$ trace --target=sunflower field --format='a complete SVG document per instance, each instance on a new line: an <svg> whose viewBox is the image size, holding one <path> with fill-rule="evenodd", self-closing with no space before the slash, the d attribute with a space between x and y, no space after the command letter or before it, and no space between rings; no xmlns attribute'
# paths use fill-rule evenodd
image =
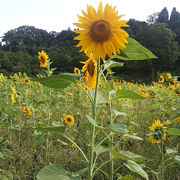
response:
<svg viewBox="0 0 180 180"><path fill-rule="evenodd" d="M127 27L126 21L121 20L114 7L107 4L103 9L101 2L97 11L91 6L87 6L87 13L82 11L84 16L78 16L80 23L74 23L79 29L74 31L79 34L75 39L79 41L78 47L87 55L87 61L81 61L82 69L74 68L74 72L53 75L55 68L51 68L52 62L46 51L38 52L37 56L42 72L34 77L29 77L24 73L20 72L10 76L0 75L0 180L29 180L33 179L42 180L156 180L180 180L180 82L168 72L160 75L157 82L153 82L149 84L126 81L115 77L113 67L123 66L122 61L157 59L155 55L132 38L120 27Z"/></svg>

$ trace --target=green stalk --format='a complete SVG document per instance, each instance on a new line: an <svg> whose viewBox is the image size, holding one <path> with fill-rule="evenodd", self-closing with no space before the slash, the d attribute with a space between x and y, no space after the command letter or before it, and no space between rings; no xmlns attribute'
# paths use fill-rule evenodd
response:
<svg viewBox="0 0 180 180"><path fill-rule="evenodd" d="M111 151L109 151L110 161L110 180L113 180L114 168L114 163L112 157ZM109 104L110 118L110 124L114 123L113 122L112 113L112 107L111 98L109 94L109 91L107 90ZM114 135L112 134L111 134L110 141L111 142L110 147L111 149L115 148L113 146L114 139ZM107 83L107 80L104 74L103 73L103 77L106 83Z"/></svg>
<svg viewBox="0 0 180 180"><path fill-rule="evenodd" d="M93 166L94 152L94 148L95 132L95 126L93 125L91 125L91 133L90 148L90 152L89 167L88 176L88 180L92 180L93 176ZM96 122L96 109L97 103L98 87L100 75L100 57L97 61L97 74L96 81L95 92L93 106L93 118Z"/></svg>

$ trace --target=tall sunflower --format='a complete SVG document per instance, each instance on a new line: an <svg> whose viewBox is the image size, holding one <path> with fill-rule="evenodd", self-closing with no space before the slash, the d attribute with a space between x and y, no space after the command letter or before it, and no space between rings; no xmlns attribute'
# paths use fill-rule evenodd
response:
<svg viewBox="0 0 180 180"><path fill-rule="evenodd" d="M82 72L85 72L85 78L87 86L93 89L95 88L96 81L97 71L97 62L91 53L90 56L88 60L84 62L81 61L82 64L83 62L84 66L82 68Z"/></svg>
<svg viewBox="0 0 180 180"><path fill-rule="evenodd" d="M40 67L42 67L46 68L48 65L48 60L49 58L47 54L42 50L41 52L38 52L38 56L39 54L38 58L40 63Z"/></svg>
<svg viewBox="0 0 180 180"><path fill-rule="evenodd" d="M162 141L166 139L166 134L164 130L166 127L159 121L161 120L155 120L155 122L148 128L151 130L150 135L149 137L152 143L156 143L158 144L162 142Z"/></svg>
<svg viewBox="0 0 180 180"><path fill-rule="evenodd" d="M104 10L102 6L102 4L100 1L99 6L97 12L95 10L92 6L87 6L87 13L83 11L82 12L84 16L82 16L78 15L79 21L79 23L74 23L74 25L81 29L73 31L79 34L78 36L73 39L78 40L80 41L77 46L78 47L82 46L80 52L84 51L88 56L92 53L93 53L95 58L101 57L104 61L106 55L107 55L111 58L113 53L114 55L119 54L121 49L125 49L125 43L128 43L126 39L129 36L127 32L120 28L123 27L129 27L126 23L128 22L124 20L119 19L123 16L121 15L119 16L117 10L116 12L116 8L106 4L104 8Z"/></svg>

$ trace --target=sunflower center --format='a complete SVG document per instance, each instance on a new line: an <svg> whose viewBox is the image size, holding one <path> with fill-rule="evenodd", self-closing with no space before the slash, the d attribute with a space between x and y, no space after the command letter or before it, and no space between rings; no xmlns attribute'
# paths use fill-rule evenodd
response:
<svg viewBox="0 0 180 180"><path fill-rule="evenodd" d="M111 28L110 23L104 20L97 20L99 21L94 22L91 27L90 31L90 35L93 40L98 42L102 42L108 40L111 33Z"/></svg>
<svg viewBox="0 0 180 180"><path fill-rule="evenodd" d="M88 63L87 70L92 77L94 74L95 66L93 62L91 61Z"/></svg>
<svg viewBox="0 0 180 180"><path fill-rule="evenodd" d="M71 118L67 118L67 121L70 122L72 121Z"/></svg>

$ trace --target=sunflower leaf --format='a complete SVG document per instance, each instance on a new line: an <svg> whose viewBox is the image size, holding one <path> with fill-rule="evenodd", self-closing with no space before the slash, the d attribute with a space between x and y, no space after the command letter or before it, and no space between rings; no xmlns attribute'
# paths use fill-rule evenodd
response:
<svg viewBox="0 0 180 180"><path fill-rule="evenodd" d="M121 98L138 99L144 99L146 98L132 91L128 90L118 90L115 96L114 95L114 99Z"/></svg>
<svg viewBox="0 0 180 180"><path fill-rule="evenodd" d="M52 126L48 127L43 127L33 128L36 130L44 132L49 132L62 135L65 133L66 127L65 126L61 126L55 127Z"/></svg>
<svg viewBox="0 0 180 180"><path fill-rule="evenodd" d="M108 68L118 67L119 66L123 66L124 63L118 62L111 60L107 60L104 65L104 67L103 71Z"/></svg>
<svg viewBox="0 0 180 180"><path fill-rule="evenodd" d="M137 173L143 177L147 180L149 180L147 173L143 170L141 166L135 162L131 160L127 160L127 162L123 163L127 168L136 173Z"/></svg>
<svg viewBox="0 0 180 180"><path fill-rule="evenodd" d="M49 87L50 88L60 89L65 88L72 83L75 83L77 80L79 76L79 75L71 73L63 73L61 74L55 75L43 78L34 78L30 80L35 81L37 81L44 85L45 86Z"/></svg>
<svg viewBox="0 0 180 180"><path fill-rule="evenodd" d="M157 58L158 57L154 55L151 51L144 47L138 42L132 38L127 38L128 44L126 45L126 49L121 50L121 51L120 55L114 55L113 58L115 58L120 59L125 61L134 60L144 60Z"/></svg>

